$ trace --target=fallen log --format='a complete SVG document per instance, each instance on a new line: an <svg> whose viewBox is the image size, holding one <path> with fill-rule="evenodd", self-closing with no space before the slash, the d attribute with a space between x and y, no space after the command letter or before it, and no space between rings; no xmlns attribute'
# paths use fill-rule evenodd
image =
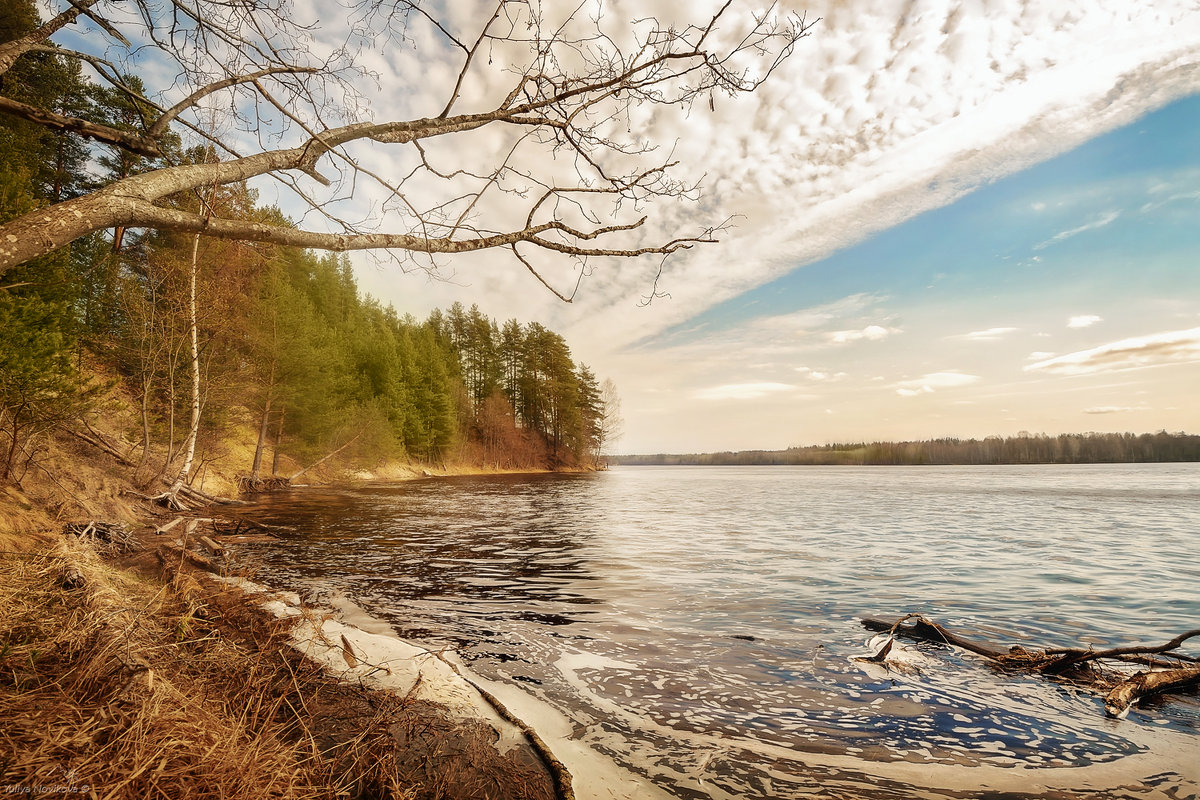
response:
<svg viewBox="0 0 1200 800"><path fill-rule="evenodd" d="M214 561L185 547L181 548L161 545L156 549L156 557L163 566L177 568L180 563L185 561L193 566L214 574L222 574L222 567Z"/></svg>
<svg viewBox="0 0 1200 800"><path fill-rule="evenodd" d="M362 434L362 430L359 433L343 444L317 461L287 477L289 483L319 466L326 461L334 457L354 443Z"/></svg>
<svg viewBox="0 0 1200 800"><path fill-rule="evenodd" d="M226 548L204 535L200 535L198 538L201 544L215 556L225 556Z"/></svg>
<svg viewBox="0 0 1200 800"><path fill-rule="evenodd" d="M982 656L998 667L1016 669L1071 680L1074 685L1105 693L1105 710L1109 716L1124 718L1132 706L1145 697L1200 685L1200 659L1186 654L1174 652L1187 640L1200 635L1200 629L1186 632L1161 645L1137 645L1103 649L1062 648L1034 649L1016 646L1005 649L959 635L918 614L908 614L893 622L867 618L860 621L869 630L888 634L889 638L875 655L859 660L884 664L894 636L949 645ZM1151 669L1131 675L1108 666L1105 661L1133 661L1151 665Z"/></svg>
<svg viewBox="0 0 1200 800"><path fill-rule="evenodd" d="M92 446L111 456L121 464L125 466L134 466L134 462L114 445L84 422L83 424L88 428L88 433L81 432L69 426L63 425L59 429Z"/></svg>
<svg viewBox="0 0 1200 800"><path fill-rule="evenodd" d="M1144 697L1190 687L1200 684L1200 665L1181 668L1140 672L1113 688L1104 699L1106 713L1112 717L1120 719L1126 717L1132 705Z"/></svg>

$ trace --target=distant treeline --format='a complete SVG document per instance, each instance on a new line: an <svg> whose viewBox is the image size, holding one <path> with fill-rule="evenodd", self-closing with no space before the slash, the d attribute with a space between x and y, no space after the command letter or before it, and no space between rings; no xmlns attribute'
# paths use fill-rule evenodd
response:
<svg viewBox="0 0 1200 800"><path fill-rule="evenodd" d="M961 465L1175 462L1200 461L1200 435L1160 431L1154 434L1112 433L1064 434L1052 436L1043 434L977 439L946 438L923 441L851 443L796 447L776 451L756 450L694 454L621 455L609 457L610 463L624 465Z"/></svg>

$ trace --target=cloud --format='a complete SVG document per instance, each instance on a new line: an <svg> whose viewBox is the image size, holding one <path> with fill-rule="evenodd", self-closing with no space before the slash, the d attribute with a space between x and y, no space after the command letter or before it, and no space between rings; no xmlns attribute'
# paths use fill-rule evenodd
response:
<svg viewBox="0 0 1200 800"><path fill-rule="evenodd" d="M980 381L979 376L952 371L927 374L919 378L898 382L894 386L898 395L909 397L931 393L944 389L960 388Z"/></svg>
<svg viewBox="0 0 1200 800"><path fill-rule="evenodd" d="M1089 327L1103 320L1100 316L1092 315L1079 315L1070 317L1067 323L1068 328L1076 329Z"/></svg>
<svg viewBox="0 0 1200 800"><path fill-rule="evenodd" d="M821 308L760 320L760 327L745 323L721 343L686 351L655 338L688 325L707 309L989 183L1063 152L1200 88L1200 15L1192 0L1156 0L1132 13L1127 5L1074 0L1050 3L921 4L905 0L791 0L782 7L806 10L821 23L757 93L735 99L717 94L715 109L643 106L616 133L663 147L653 159L680 161L679 182L704 181L701 203L651 205L638 244L693 232L719 220L737 219L718 244L679 252L667 260L591 259L574 304L561 304L518 264L498 261L499 252L454 258L450 281L433 281L354 258L361 285L398 310L422 317L435 307L478 302L497 319L535 320L565 335L578 359L617 379L625 391L674 393L677 404L670 413L682 424L699 386L714 395L755 391L756 381L793 381L807 391L818 384L789 370L738 372L750 363L816 363L812 348L840 346L853 356L883 352L887 346L848 349L902 324L859 298L844 309ZM409 118L438 113L457 73L461 54L381 45L370 68L379 73L379 93L368 98L380 119L395 112ZM721 1L612 0L604 4L604 23L613 32L654 13L671 25L708 19ZM483 138L483 151L468 147L480 138L463 134L430 146L430 158L444 170L472 166L507 151L505 136ZM499 48L476 60L468 83L486 88L463 101L464 110L479 110L481 95L503 96L511 87L512 48ZM440 4L454 14L454 34L472 39L491 10L480 0ZM521 210L510 195L491 191L477 207L481 228ZM930 367L837 363L821 358L820 366L863 374L918 375ZM554 158L529 144L513 162L514 172L539 172ZM338 216L358 220L389 197L381 190L360 204L330 209ZM544 273L564 292L574 288L577 268L561 260ZM378 152L396 162L389 175L411 168L411 147ZM671 295L645 309L636 304L654 287ZM1060 227L1103 222L1100 216L1076 218ZM413 27L413 39L433 38L422 22ZM1056 211L1050 197L1034 198L1046 202L1041 219ZM930 383L896 388L919 392Z"/></svg>
<svg viewBox="0 0 1200 800"><path fill-rule="evenodd" d="M1146 410L1145 406L1134 407L1116 406L1096 406L1083 409L1083 413L1091 415L1103 415Z"/></svg>
<svg viewBox="0 0 1200 800"><path fill-rule="evenodd" d="M1089 223L1067 230L1058 233L1049 239L1034 245L1034 250L1040 250L1082 233L1101 228L1110 224L1120 217L1120 211L1109 211Z"/></svg>
<svg viewBox="0 0 1200 800"><path fill-rule="evenodd" d="M1057 375L1072 376L1181 363L1200 361L1200 327L1186 330L1165 332L1120 340L1093 348L1039 361L1025 367L1025 371L1044 372Z"/></svg>
<svg viewBox="0 0 1200 800"><path fill-rule="evenodd" d="M856 330L845 330L830 332L826 334L827 341L833 344L846 344L864 340L869 341L880 341L892 335L903 332L899 329L886 327L878 325L869 325L864 328Z"/></svg>
<svg viewBox="0 0 1200 800"><path fill-rule="evenodd" d="M751 400L796 389L794 385L780 383L763 382L757 383L729 384L706 388L696 393L696 397L703 400Z"/></svg>
<svg viewBox="0 0 1200 800"><path fill-rule="evenodd" d="M987 329L974 331L951 338L959 338L971 341L996 341L1011 333L1018 331L1020 329L1013 327L995 327Z"/></svg>
<svg viewBox="0 0 1200 800"><path fill-rule="evenodd" d="M835 382L843 380L848 377L848 373L844 372L832 372L820 370L816 370L806 367L796 367L796 371L801 373L810 380L820 382Z"/></svg>
<svg viewBox="0 0 1200 800"><path fill-rule="evenodd" d="M1200 87L1192 56L1200 44L1200 16L1187 0L1165 0L1142 12L1080 0L1052 4L1004 3L1002 11L960 4L922 6L916 14L904 0L818 0L802 6L819 25L757 93L739 98L717 97L716 110L645 106L627 122L634 138L663 143L681 163L678 179L685 184L703 178L707 196L699 205L665 204L649 209L645 237L667 238L740 213L720 245L679 253L665 264L658 288L673 296L632 321L630 310L653 286L658 261L595 260L574 305L561 306L518 265L498 271L494 256L456 262L456 284L432 284L419 291L389 275L369 282L383 301L421 316L433 307L487 296L490 314L540 320L572 340L596 340L594 362L692 317L701 311L933 207L943 206L975 187L1066 150ZM380 96L370 98L374 108L400 107L412 114L433 114L451 87L458 60L449 50L430 71L405 49L405 61L393 64L379 55ZM614 32L652 13L677 26L710 18L714 4L613 0L605 4L605 24ZM470 36L483 2L453 2L457 36ZM509 90L511 76L488 66L489 59L477 59L471 83L484 74L488 91ZM561 283L569 291L576 273L567 273ZM496 50L499 65L512 54ZM441 159L454 167L455 152Z"/></svg>
<svg viewBox="0 0 1200 800"><path fill-rule="evenodd" d="M751 324L753 328L764 332L794 334L802 334L814 331L838 323L845 325L850 317L854 317L885 300L883 296L866 293L856 293L831 302L785 314L765 316L755 319Z"/></svg>

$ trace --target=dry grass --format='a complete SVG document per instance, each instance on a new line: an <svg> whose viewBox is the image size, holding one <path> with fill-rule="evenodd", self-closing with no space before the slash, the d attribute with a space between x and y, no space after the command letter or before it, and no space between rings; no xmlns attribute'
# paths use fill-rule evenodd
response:
<svg viewBox="0 0 1200 800"><path fill-rule="evenodd" d="M4 784L37 787L63 785L67 775L75 786L89 785L98 797L154 797L295 798L328 796L313 771L313 759L289 738L288 725L280 720L280 702L260 685L273 679L264 673L262 661L200 622L205 609L191 597L185 582L156 589L106 567L82 547L63 544L48 553L7 561L0 605L4 674L0 688L0 717L10 721L0 744ZM59 579L73 566L86 577L81 589L63 591Z"/></svg>
<svg viewBox="0 0 1200 800"><path fill-rule="evenodd" d="M143 492L131 469L80 440L65 435L49 438L19 486L0 486L0 793L79 795L108 800L162 798L401 798L405 800L553 799L547 773L528 752L518 749L502 755L491 745L496 733L485 726L464 726L447 718L439 708L346 684L328 676L289 646L286 625L260 611L237 592L219 589L186 571L161 575L151 554L126 559L126 569L105 562L90 548L57 535L64 523L93 520L144 524L149 511L132 502L129 492ZM222 448L222 458L204 461L205 491L232 491L232 475L247 466L253 451L245 445ZM114 393L107 411L90 422L109 441L127 443L135 425L126 400Z"/></svg>
<svg viewBox="0 0 1200 800"><path fill-rule="evenodd" d="M185 571L156 581L106 564L88 546L66 538L39 552L0 556L0 752L0 791L78 793L97 798L452 798L553 798L544 770L520 750L501 756L491 744L494 732L481 726L468 729L447 719L437 708L338 682L287 646L285 625L267 617L235 593L222 593Z"/></svg>

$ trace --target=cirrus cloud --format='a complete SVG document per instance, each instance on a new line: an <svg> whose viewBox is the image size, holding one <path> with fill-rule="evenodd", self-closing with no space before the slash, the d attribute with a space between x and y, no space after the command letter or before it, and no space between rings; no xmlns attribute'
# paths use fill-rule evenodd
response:
<svg viewBox="0 0 1200 800"><path fill-rule="evenodd" d="M1075 352L1039 361L1024 367L1026 371L1044 372L1057 375L1072 376L1200 361L1200 327L1185 330L1164 332L1120 340L1089 349Z"/></svg>
<svg viewBox="0 0 1200 800"><path fill-rule="evenodd" d="M1147 410L1145 406L1130 407L1124 406L1096 406L1083 409L1083 414L1094 415L1103 415Z"/></svg>
<svg viewBox="0 0 1200 800"><path fill-rule="evenodd" d="M953 371L946 371L927 374L919 378L902 381L895 384L896 393L902 396L909 397L932 393L939 390L963 387L980 381L980 376Z"/></svg>
<svg viewBox="0 0 1200 800"><path fill-rule="evenodd" d="M1011 333L1018 331L1020 329L1013 327L994 327L988 329L972 331L955 337L971 341L996 341Z"/></svg>
<svg viewBox="0 0 1200 800"><path fill-rule="evenodd" d="M789 384L766 382L753 383L729 384L705 388L696 393L696 397L703 400L748 400L761 398L766 396L794 390L795 386Z"/></svg>
<svg viewBox="0 0 1200 800"><path fill-rule="evenodd" d="M860 341L880 341L892 335L903 332L899 329L877 325L869 325L861 329L834 331L826 334L827 341L833 344L847 344Z"/></svg>
<svg viewBox="0 0 1200 800"><path fill-rule="evenodd" d="M1034 246L1034 250L1040 250L1074 236L1109 225L1120 217L1120 211L1109 211L1092 221L1068 230L1061 231L1049 239Z"/></svg>

